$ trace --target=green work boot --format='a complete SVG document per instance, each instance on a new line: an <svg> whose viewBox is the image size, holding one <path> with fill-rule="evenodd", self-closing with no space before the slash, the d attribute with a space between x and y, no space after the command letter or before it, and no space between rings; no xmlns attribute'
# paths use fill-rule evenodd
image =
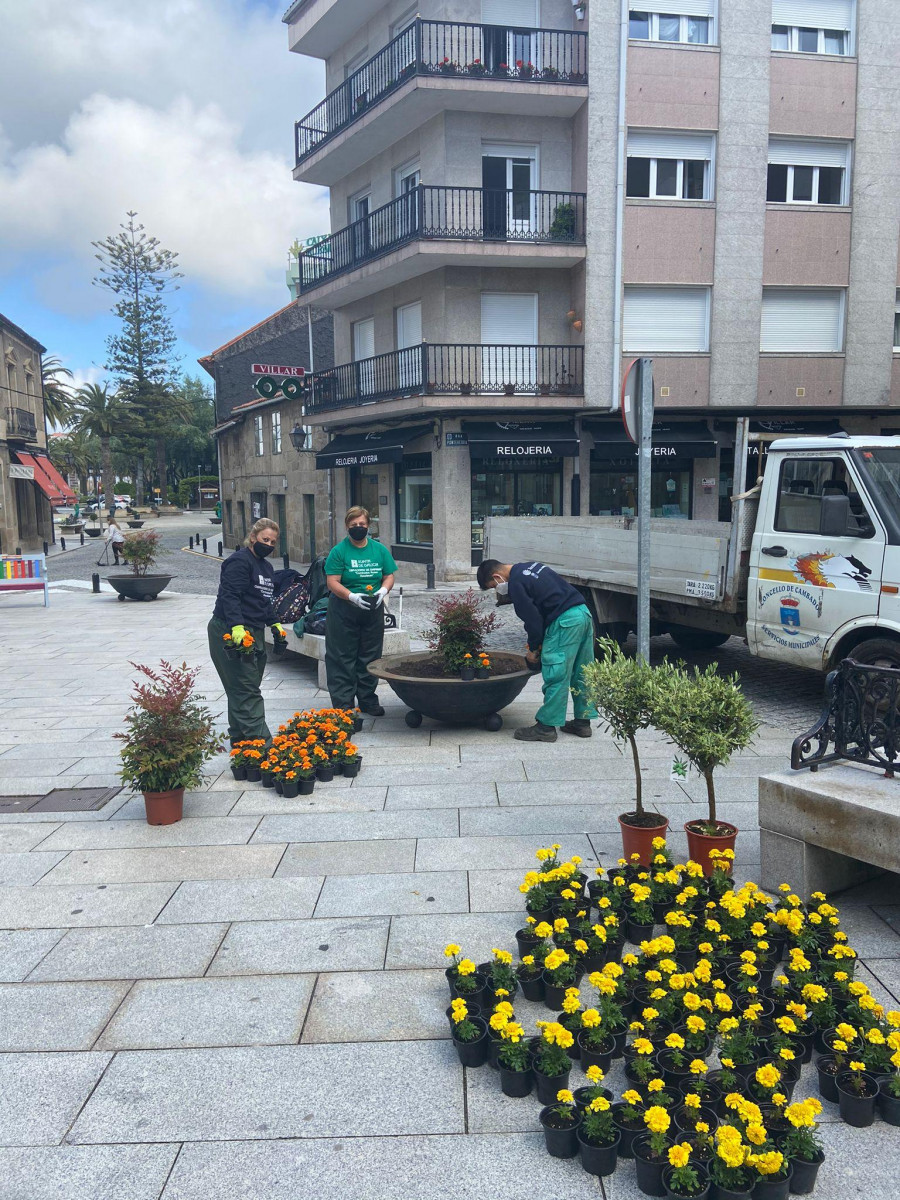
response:
<svg viewBox="0 0 900 1200"><path fill-rule="evenodd" d="M589 719L580 719L576 718L565 722L561 728L562 731L582 738L590 738L592 735L591 723Z"/></svg>
<svg viewBox="0 0 900 1200"><path fill-rule="evenodd" d="M545 725L537 721L532 727L524 728L520 728L515 731L514 739L529 742L545 742L552 743L557 741L557 730L552 726Z"/></svg>

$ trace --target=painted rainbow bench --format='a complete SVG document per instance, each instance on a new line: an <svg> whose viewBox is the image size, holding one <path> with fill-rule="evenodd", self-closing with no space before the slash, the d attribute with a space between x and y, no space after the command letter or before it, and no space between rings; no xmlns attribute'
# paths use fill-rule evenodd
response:
<svg viewBox="0 0 900 1200"><path fill-rule="evenodd" d="M11 593L35 591L42 591L44 596L44 606L49 607L49 592L45 557L42 553L34 555L0 555L0 593Z"/></svg>

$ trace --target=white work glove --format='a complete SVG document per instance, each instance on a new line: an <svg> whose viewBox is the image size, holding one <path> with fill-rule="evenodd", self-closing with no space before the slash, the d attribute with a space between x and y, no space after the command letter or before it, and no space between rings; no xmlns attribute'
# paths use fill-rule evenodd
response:
<svg viewBox="0 0 900 1200"><path fill-rule="evenodd" d="M352 604L364 611L371 611L371 605L370 598L363 594L350 592L348 596L348 601Z"/></svg>
<svg viewBox="0 0 900 1200"><path fill-rule="evenodd" d="M384 587L380 587L374 594L372 598L372 607L377 609L382 605L384 600L388 593L388 590Z"/></svg>

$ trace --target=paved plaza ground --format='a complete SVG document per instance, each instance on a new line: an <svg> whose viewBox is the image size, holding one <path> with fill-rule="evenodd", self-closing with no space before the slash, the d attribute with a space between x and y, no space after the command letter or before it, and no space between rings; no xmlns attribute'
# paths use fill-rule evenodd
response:
<svg viewBox="0 0 900 1200"><path fill-rule="evenodd" d="M443 946L454 939L478 962L496 945L512 948L522 915L518 884L537 846L557 841L592 867L619 857L617 815L629 804L631 764L605 734L536 746L514 742L511 730L532 721L540 684L533 679L497 734L425 724L411 731L392 692L380 692L388 713L357 736L365 761L360 776L317 786L313 797L284 800L258 785L234 782L224 755L208 766L203 789L187 796L185 820L167 828L145 824L142 799L122 792L96 813L0 813L0 1197L4 1200L402 1200L511 1200L601 1195L599 1184L577 1164L550 1159L544 1151L536 1099L507 1100L490 1068L462 1071L448 1036ZM201 688L216 713L225 702L204 645L211 596L171 592L154 604L118 604L112 594L55 588L46 612L36 599L1 599L0 796L37 795L59 786L117 786L117 742L133 675L128 661L182 660L202 666ZM763 723L756 745L720 774L721 816L740 825L738 877L756 877L759 860L756 793L758 775L786 768L790 742L819 707L821 679L785 668L760 668L734 640L718 656L742 675ZM824 1200L882 1196L895 1191L897 1131L879 1122L869 1130L849 1130L827 1102L823 1116L827 1155L816 1194ZM886 876L840 899L846 929L865 962L860 975L892 1007L900 996L900 886ZM671 749L649 735L643 739L645 790L677 829L704 811L702 786L670 782ZM270 724L328 702L311 669L283 660L269 665L264 688ZM637 1198L633 1166L625 1163L605 1187L610 1200ZM54 579L79 578L75 552L51 563ZM546 1016L545 1008L519 1000L516 1012L526 1025ZM671 837L677 855L685 853L683 834ZM503 645L519 635L505 623ZM621 1065L609 1085L622 1090ZM797 1095L808 1093L808 1067Z"/></svg>

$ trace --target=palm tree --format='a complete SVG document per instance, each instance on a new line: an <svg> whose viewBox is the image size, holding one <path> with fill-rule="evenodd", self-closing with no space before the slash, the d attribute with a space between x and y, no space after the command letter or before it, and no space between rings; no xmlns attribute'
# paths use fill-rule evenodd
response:
<svg viewBox="0 0 900 1200"><path fill-rule="evenodd" d="M87 494L87 478L91 462L96 462L97 441L83 430L74 430L62 436L57 435L48 439L48 452L51 460L65 476L71 470L78 476L80 494Z"/></svg>
<svg viewBox="0 0 900 1200"><path fill-rule="evenodd" d="M116 397L109 394L108 384L88 384L79 388L75 394L73 417L76 430L98 440L100 445L103 493L107 510L112 509L115 490L111 459L111 440L121 420L120 403Z"/></svg>
<svg viewBox="0 0 900 1200"><path fill-rule="evenodd" d="M63 365L58 356L49 356L42 359L42 389L44 401L45 420L47 425L62 427L71 414L73 403L71 390L65 380L73 378L72 371Z"/></svg>

